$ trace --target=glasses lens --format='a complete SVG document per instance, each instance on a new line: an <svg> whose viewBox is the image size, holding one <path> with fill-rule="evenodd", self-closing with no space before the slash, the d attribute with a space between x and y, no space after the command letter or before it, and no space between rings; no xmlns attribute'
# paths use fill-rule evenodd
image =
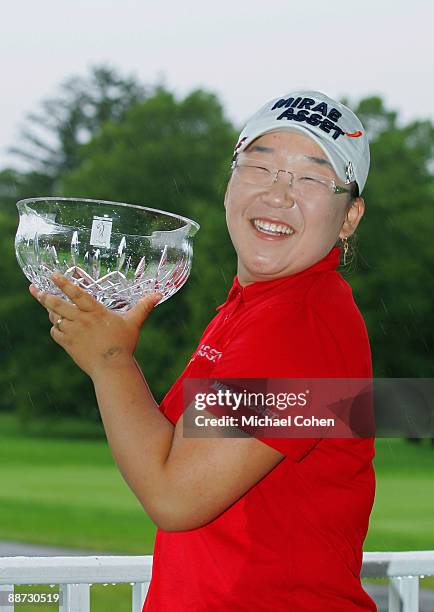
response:
<svg viewBox="0 0 434 612"><path fill-rule="evenodd" d="M288 182L297 193L302 197L317 197L324 196L333 191L333 183L332 179L312 173L309 169L301 167L292 169L286 175ZM274 174L270 169L249 163L237 163L235 167L238 180L250 184L269 187L273 184ZM291 174L294 178L291 182Z"/></svg>
<svg viewBox="0 0 434 612"><path fill-rule="evenodd" d="M264 185L264 186L272 184L272 174L268 169L256 166L239 164L236 168L237 175L240 180L247 183L258 185Z"/></svg>
<svg viewBox="0 0 434 612"><path fill-rule="evenodd" d="M324 195L331 191L331 181L318 176L305 173L303 173L295 177L294 184L294 190L295 188L302 197L314 197Z"/></svg>

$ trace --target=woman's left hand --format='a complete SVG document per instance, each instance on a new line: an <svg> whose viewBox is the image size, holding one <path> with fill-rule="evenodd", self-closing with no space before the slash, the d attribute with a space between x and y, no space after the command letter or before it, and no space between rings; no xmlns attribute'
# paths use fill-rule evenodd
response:
<svg viewBox="0 0 434 612"><path fill-rule="evenodd" d="M72 302L68 302L62 298L48 293L40 292L32 283L29 288L30 292L48 311L50 320L53 325L50 331L52 338L68 353L78 366L92 378L100 371L114 364L132 360L140 334L141 327L155 305L163 297L161 293L153 293L140 300L132 309L124 313L119 313L110 310L95 300L92 296L60 274L55 274L50 278Z"/></svg>

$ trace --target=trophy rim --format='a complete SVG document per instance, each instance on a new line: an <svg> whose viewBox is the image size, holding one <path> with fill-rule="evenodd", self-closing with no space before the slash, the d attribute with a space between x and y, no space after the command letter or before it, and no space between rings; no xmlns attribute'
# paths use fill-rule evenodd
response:
<svg viewBox="0 0 434 612"><path fill-rule="evenodd" d="M160 214L176 218L176 219L185 221L195 229L195 234L200 228L200 224L197 222L187 217L159 209L154 208L141 205L100 199L66 197L46 196L48 197L32 197L19 200L16 205L19 210L20 206L31 202L44 201L80 202L98 203L105 204L109 204L122 207L133 208L139 209L139 210L156 212Z"/></svg>

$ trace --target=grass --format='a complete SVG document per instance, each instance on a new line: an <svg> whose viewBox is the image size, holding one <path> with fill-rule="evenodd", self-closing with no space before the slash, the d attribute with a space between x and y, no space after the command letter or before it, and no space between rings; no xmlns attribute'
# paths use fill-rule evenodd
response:
<svg viewBox="0 0 434 612"><path fill-rule="evenodd" d="M105 441L74 441L11 437L4 437L4 429L0 438L0 539L90 549L101 551L135 554L151 554L155 532L155 527L119 473Z"/></svg>
<svg viewBox="0 0 434 612"><path fill-rule="evenodd" d="M26 417L21 420L14 414L8 413L0 413L0 437L7 438L40 438L62 439L71 440L75 439L79 440L94 439L105 440L105 433L101 422L86 422L81 419L64 417L59 418L54 414L49 420L40 418L30 420Z"/></svg>
<svg viewBox="0 0 434 612"><path fill-rule="evenodd" d="M364 546L365 551L395 551L434 550L434 447L428 439L417 444L398 439L377 439L376 444L376 457L374 462L377 481L376 496L368 533ZM420 580L420 587L434 589L434 577L430 576ZM378 581L369 581L387 583L387 580Z"/></svg>
<svg viewBox="0 0 434 612"><path fill-rule="evenodd" d="M9 415L0 415L0 539L113 553L141 555L152 554L155 527L119 473L105 440L67 440L64 422L56 426L57 439L46 438L46 428L32 428L30 436L23 437L15 420ZM92 585L91 590L91 609L95 612L105 612L112 610L127 612L131 611L131 587L128 583L114 586ZM58 592L58 586L16 586L15 592ZM58 606L37 604L38 612L54 612ZM72 423L73 436L83 430L83 424ZM35 605L22 605L18 608L23 612L33 612ZM84 434L91 439L97 432L93 426Z"/></svg>
<svg viewBox="0 0 434 612"><path fill-rule="evenodd" d="M60 424L56 438L41 437L34 431L30 437L22 435L10 415L0 415L0 539L126 554L143 555L152 553L155 527L121 476L104 439L81 439L67 440ZM376 498L364 550L407 550L434 549L434 447L426 442L417 445L396 439L376 440L377 452L375 462L377 481ZM130 585L112 586L92 586L92 608L97 612L108 609L127 610L131 607ZM422 585L434 588L434 578L425 578ZM42 612L56 608L39 605L38 609ZM19 606L25 612L27 606ZM30 590L28 586L20 590Z"/></svg>
<svg viewBox="0 0 434 612"><path fill-rule="evenodd" d="M93 585L90 590L90 609L94 612L131 612L131 586L128 584L119 584L113 587L111 584L106 586L100 585ZM57 612L58 608L58 604L20 604L15 608L21 612L51 612ZM19 586L15 587L15 593L59 593L59 588L57 584L53 589L42 584L37 586ZM0 609L4 609L1 605Z"/></svg>
<svg viewBox="0 0 434 612"><path fill-rule="evenodd" d="M414 444L398 439L377 439L376 444L376 457L374 462L377 480L376 496L368 534L365 544L365 550L434 550L434 447L426 440L419 444Z"/></svg>

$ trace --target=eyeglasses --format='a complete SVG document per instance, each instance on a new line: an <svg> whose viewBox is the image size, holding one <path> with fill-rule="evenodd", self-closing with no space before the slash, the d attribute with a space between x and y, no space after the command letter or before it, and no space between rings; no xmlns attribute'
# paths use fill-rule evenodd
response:
<svg viewBox="0 0 434 612"><path fill-rule="evenodd" d="M295 172L273 168L262 162L250 161L246 160L240 161L237 159L232 162L231 169L236 172L236 179L246 183L263 187L270 187L277 182L279 173L282 172L289 175L289 184L296 193L301 197L316 197L330 193L336 194L349 193L350 189L344 187L336 184L335 180L303 170ZM255 165L259 163L262 165Z"/></svg>

